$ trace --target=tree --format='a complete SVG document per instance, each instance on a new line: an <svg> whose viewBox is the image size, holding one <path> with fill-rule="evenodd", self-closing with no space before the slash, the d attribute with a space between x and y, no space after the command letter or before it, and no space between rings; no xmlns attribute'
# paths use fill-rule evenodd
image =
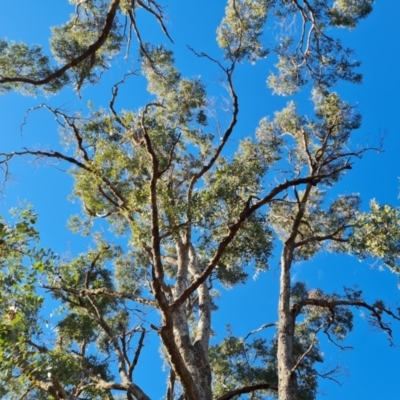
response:
<svg viewBox="0 0 400 400"><path fill-rule="evenodd" d="M24 210L21 223L0 225L2 253L6 254L0 283L8 298L2 298L2 357L0 381L6 398L107 399L150 399L134 375L147 336L158 336L169 373L165 399L225 400L248 394L250 398L313 399L316 395L319 372L316 364L323 361L317 335L323 332L331 341L342 340L353 327L352 309L364 309L373 324L392 336L387 317L398 321L400 316L380 300L372 304L365 301L360 290L348 288L342 293L326 293L319 289L310 289L302 282L291 285L291 270L296 262L312 259L320 251L355 254L361 259L376 257L396 273L399 267L399 211L392 207L372 202L370 212L361 212L359 195L345 194L329 202L334 185L352 168L353 160L372 148L352 149L348 141L352 132L360 126L361 116L333 90L338 81L360 82L359 63L331 32L335 27L353 28L372 11L372 0L337 1L257 0L229 0L216 36L223 55L219 57L190 48L190 57L212 64L222 76L229 97L228 122L214 120L215 111L200 78L185 78L175 66L172 37L167 30L163 7L155 1L90 0L70 2L77 6L69 22L52 30L50 57L39 46L0 41L0 91L55 95L71 86L83 98L86 86L100 84L113 64L120 64L123 50L141 66L138 70L127 69L112 86L109 110L88 105L87 112L65 110L46 102L40 106L54 116L67 146L63 149L27 149L3 154L0 162L7 180L11 161L22 155L60 161L69 166L74 180L74 196L82 203L82 215L70 217L70 229L93 237L95 247L74 258L65 259L28 245L35 236L33 212ZM209 346L212 333L211 317L217 310L217 287L246 283L251 267L258 272L266 271L276 236L282 242L279 306L279 321L239 339L230 331L222 342ZM256 63L271 53L277 54L277 71L269 76L268 83L275 94L291 96L311 88L314 112L304 117L293 100L272 119L262 118L253 136L240 139L234 153L226 149L237 128L240 101L235 86L235 72L246 62ZM136 109L118 109L119 91L134 74L146 79L151 99ZM139 26L143 11L159 23L169 45L145 42ZM39 306L50 297L61 307L56 330L47 329ZM296 29L286 29L273 46L265 47L270 41L263 32L268 17L274 24L285 26L293 19ZM276 327L276 334L270 341L258 334L261 330ZM100 231L98 220L105 220L115 236ZM135 47L131 35L136 35L138 56L128 49ZM35 263L23 261L23 257L34 257Z"/></svg>

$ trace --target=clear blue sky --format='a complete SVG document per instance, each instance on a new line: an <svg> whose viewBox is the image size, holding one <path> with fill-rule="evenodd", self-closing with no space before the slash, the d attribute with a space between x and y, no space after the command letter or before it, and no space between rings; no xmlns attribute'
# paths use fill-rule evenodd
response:
<svg viewBox="0 0 400 400"><path fill-rule="evenodd" d="M381 134L385 133L384 154L369 153L356 163L353 169L335 189L336 193L361 193L366 208L371 198L399 206L400 146L400 114L399 110L400 80L400 23L400 0L377 1L373 14L352 32L343 32L343 42L356 50L357 58L362 60L363 84L358 86L342 84L337 89L345 100L358 104L364 123L352 140L353 144L376 145ZM374 332L361 316L357 316L354 333L350 335L346 344L355 347L352 351L340 352L331 345L323 346L327 368L341 363L348 371L348 375L341 378L342 386L328 381L321 381L319 399L399 399L398 376L400 369L400 347L389 347L385 334ZM69 215L80 211L80 205L66 201L72 186L71 178L51 166L26 160L14 164L14 180L8 184L4 197L0 199L0 215L23 200L31 202L40 215L39 226L44 246L52 248L62 254L76 254L86 249L88 241L69 233L65 227ZM110 92L110 83L118 80L123 70L122 66L111 71L100 88L84 90L82 102L70 90L49 99L24 97L15 93L0 97L0 151L13 151L25 146L56 149L59 138L56 125L50 115L44 111L33 112L21 135L20 128L26 109L47 101L52 105L75 109L83 108L91 97L96 107L103 103L107 108ZM178 65L187 76L201 75L213 94L218 92L218 72L205 61L196 58L186 49L186 43L200 51L205 50L214 56L219 54L215 42L215 31L223 12L225 2L221 0L173 2L168 11L170 32L174 40ZM382 298L395 307L400 298L397 277L387 271L381 272L368 263L360 263L355 259L322 253L314 262L297 265L294 270L294 280L304 280L312 287L340 291L343 286L360 285L368 299ZM271 270L245 286L222 292L220 307L213 324L220 338L226 323L230 322L236 334L243 334L262 325L276 320L278 284L278 253L271 261ZM66 1L43 0L39 1L17 0L2 0L0 16L0 37L31 43L40 43L46 47L50 33L49 27L66 21L72 9ZM272 64L267 59L256 66L242 65L236 75L241 105L239 129L229 145L234 148L239 137L253 134L259 119L276 111L286 104L287 99L272 96L264 83ZM164 395L164 381L162 377L157 386L151 362L138 372L137 379L155 400ZM133 81L123 93L124 107L136 107L149 99L143 93L143 82ZM142 20L141 24L146 40L164 40L154 22ZM147 354L158 358L158 348L148 341L146 348ZM400 326L394 323L395 343L400 346ZM306 105L310 96L307 91L297 98ZM252 307L243 306L242 298L251 301ZM275 33L266 30L266 40Z"/></svg>

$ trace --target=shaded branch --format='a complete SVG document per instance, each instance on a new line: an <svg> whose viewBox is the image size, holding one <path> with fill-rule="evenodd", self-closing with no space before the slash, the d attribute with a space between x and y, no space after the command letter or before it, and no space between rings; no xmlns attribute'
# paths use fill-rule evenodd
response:
<svg viewBox="0 0 400 400"><path fill-rule="evenodd" d="M138 346L135 353L134 358L130 366L129 365L129 370L128 372L131 379L132 379L132 374L138 362L141 351L144 346L143 342L144 342L146 331L143 327L140 327L141 331L142 331L141 334L139 341Z"/></svg>
<svg viewBox="0 0 400 400"><path fill-rule="evenodd" d="M43 376L38 372L37 372L36 368L32 368L30 364L26 361L22 359L21 354L18 354L17 357L16 366L21 369L21 371L33 381L33 385L39 388L52 396L56 399L73 400L80 400L79 398L65 391L65 390L56 376L52 374L49 378Z"/></svg>
<svg viewBox="0 0 400 400"><path fill-rule="evenodd" d="M169 374L167 391L166 396L166 400L174 400L175 396L174 398L175 387L176 375L172 368Z"/></svg>
<svg viewBox="0 0 400 400"><path fill-rule="evenodd" d="M241 387L230 391L214 399L215 400L228 400L240 395L260 390L270 390L277 391L278 389L277 385L273 385L266 383L257 383L259 384L255 384Z"/></svg>
<svg viewBox="0 0 400 400"><path fill-rule="evenodd" d="M44 157L53 158L66 161L76 166L89 172L93 172L93 170L86 165L82 163L78 160L72 157L70 157L56 151L39 151L41 150L33 151L24 148L24 151L15 152L9 153L0 153L0 156L5 158L2 160L0 160L0 165L5 164L11 160L14 156L33 155Z"/></svg>
<svg viewBox="0 0 400 400"><path fill-rule="evenodd" d="M150 7L146 5L140 0L136 0L137 4L138 4L147 11L156 17L164 33L171 42L172 43L174 43L166 28L166 27L163 21L163 16L161 8L155 1L151 0L149 0L149 3L154 6L157 10L158 11L155 11Z"/></svg>
<svg viewBox="0 0 400 400"><path fill-rule="evenodd" d="M115 207L118 209L126 209L125 205L126 201L119 191L115 187L108 178L107 178L100 172L86 164L90 163L90 160L85 164L73 157L68 156L57 151L46 151L36 150L38 151L29 150L25 148L24 151L15 152L9 153L0 153L0 157L4 157L0 161L0 167L8 171L7 166L8 162L15 156L32 155L41 157L56 158L56 159L66 161L92 174L101 180L108 188L112 194L119 201L116 201L109 196L99 184L98 186L99 192ZM4 164L7 167L3 167Z"/></svg>
<svg viewBox="0 0 400 400"><path fill-rule="evenodd" d="M112 96L109 105L109 107L116 120L123 128L127 130L130 128L126 126L126 125L122 120L118 113L115 111L114 106L115 101L118 95L119 85L125 83L126 76L127 77L131 75L136 75L136 73L134 72L129 72L125 74L124 75L120 81L115 84L112 88Z"/></svg>

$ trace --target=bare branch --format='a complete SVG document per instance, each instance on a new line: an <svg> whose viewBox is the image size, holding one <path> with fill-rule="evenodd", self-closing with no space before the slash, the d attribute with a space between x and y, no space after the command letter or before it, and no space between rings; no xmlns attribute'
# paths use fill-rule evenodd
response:
<svg viewBox="0 0 400 400"><path fill-rule="evenodd" d="M137 74L134 72L129 72L125 74L124 75L120 81L115 84L114 85L112 89L112 96L109 105L109 107L114 116L116 121L124 128L128 130L129 128L124 123L119 115L115 110L114 108L114 104L118 94L119 86L120 85L124 83L125 83L125 79L129 76Z"/></svg>
<svg viewBox="0 0 400 400"><path fill-rule="evenodd" d="M85 164L73 157L68 156L57 151L43 151L39 150L35 151L26 149L23 151L8 153L0 153L0 157L4 157L0 161L0 167L4 169L6 173L8 170L7 164L14 156L32 155L41 157L54 158L68 162L92 174L103 181L112 194L118 201L111 198L104 190L101 185L98 185L99 192L115 207L118 209L125 209L126 201L122 195L109 180L100 172L88 165L88 163Z"/></svg>
<svg viewBox="0 0 400 400"><path fill-rule="evenodd" d="M318 376L324 379L327 379L332 381L336 383L340 386L342 386L342 384L339 380L334 378L333 376L337 375L336 376L344 375L346 374L345 370L343 373L342 368L344 368L340 365L338 365L333 368L326 371L321 372L315 371Z"/></svg>
<svg viewBox="0 0 400 400"><path fill-rule="evenodd" d="M327 329L326 330L325 328L324 333L327 337L329 341L330 342L335 346L339 348L339 349L343 351L348 350L350 350L354 348L351 346L343 346L339 345L336 341L333 340Z"/></svg>
<svg viewBox="0 0 400 400"><path fill-rule="evenodd" d="M55 158L59 160L63 160L68 162L76 166L87 171L92 172L92 169L87 166L76 159L72 157L65 155L56 151L39 151L41 150L33 151L29 150L25 148L24 151L8 153L0 153L0 157L4 157L4 159L0 160L0 165L5 164L11 160L14 156L33 155L42 157Z"/></svg>
<svg viewBox="0 0 400 400"><path fill-rule="evenodd" d="M311 341L310 345L306 351L300 356L296 363L293 367L290 373L293 374L300 365L303 360L312 350L315 344L316 338L318 333L326 324L325 320L314 332Z"/></svg>
<svg viewBox="0 0 400 400"><path fill-rule="evenodd" d="M227 75L228 87L231 96L233 101L232 107L233 107L232 115L230 123L223 136L220 144L217 148L214 154L208 163L204 165L202 169L192 177L189 188L190 195L196 183L204 174L210 170L215 163L219 157L233 130L237 123L237 119L239 112L239 105L238 98L233 85L232 76L234 69L233 65L229 70L224 68L223 69ZM187 196L190 198L192 196Z"/></svg>
<svg viewBox="0 0 400 400"><path fill-rule="evenodd" d="M144 342L146 331L143 327L140 327L141 331L141 335L139 341L138 346L136 350L134 358L129 368L129 375L132 379L132 374L138 362L141 351L144 346L143 342Z"/></svg>
<svg viewBox="0 0 400 400"><path fill-rule="evenodd" d="M244 337L243 341L246 341L250 336L263 330L268 328L277 326L277 323L275 322L273 323L265 324L260 327L259 328L254 330L249 333Z"/></svg>
<svg viewBox="0 0 400 400"><path fill-rule="evenodd" d="M155 1L151 0L149 0L149 3L156 8L156 11L154 10L150 7L145 4L140 0L136 0L137 3L146 10L150 13L154 15L160 24L161 27L164 33L172 43L174 43L166 28L163 20L164 18L161 8Z"/></svg>
<svg viewBox="0 0 400 400"><path fill-rule="evenodd" d="M174 400L175 396L174 398L175 387L176 375L172 368L169 374L167 391L166 398L166 400Z"/></svg>

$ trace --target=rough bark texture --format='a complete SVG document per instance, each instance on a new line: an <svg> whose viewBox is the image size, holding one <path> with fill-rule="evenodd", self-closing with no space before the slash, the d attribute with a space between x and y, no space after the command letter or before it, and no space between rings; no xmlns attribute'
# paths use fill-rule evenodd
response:
<svg viewBox="0 0 400 400"><path fill-rule="evenodd" d="M295 372L293 370L294 365L293 354L294 322L294 318L291 312L290 305L290 270L293 250L290 245L285 245L281 259L281 268L279 306L278 344L278 373L279 379L278 392L279 400L297 400L297 389Z"/></svg>
<svg viewBox="0 0 400 400"><path fill-rule="evenodd" d="M295 368L295 363L293 359L293 344L295 329L295 321L296 315L292 313L290 301L291 293L291 276L290 272L292 265L294 253L296 246L296 239L298 235L298 229L304 215L306 205L312 189L312 184L308 183L302 198L298 198L298 210L293 221L289 236L284 245L281 258L281 267L280 290L278 312L279 316L278 333L278 352L277 356L278 366L278 374L279 378L278 393L279 400L297 400L297 384Z"/></svg>
<svg viewBox="0 0 400 400"><path fill-rule="evenodd" d="M199 316L196 328L196 336L192 339L188 319L192 312L190 305L185 303L179 307L165 313L165 322L171 318L170 323L165 323L161 332L161 337L165 346L173 370L172 375L178 377L185 390L185 398L189 400L208 400L212 399L211 380L211 371L208 356L208 344L210 335L211 315L211 298L206 284L204 283L198 288L198 296ZM194 247L178 240L176 245L177 259L177 267L176 282L172 289L172 302L184 292L188 285L189 277L195 279L201 274ZM168 396L173 399L173 388L170 384Z"/></svg>

